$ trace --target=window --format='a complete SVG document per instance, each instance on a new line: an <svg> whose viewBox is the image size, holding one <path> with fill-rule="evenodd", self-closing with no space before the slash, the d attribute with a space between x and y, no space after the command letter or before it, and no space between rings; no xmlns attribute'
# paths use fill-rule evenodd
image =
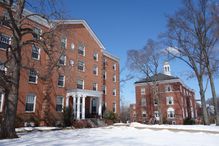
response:
<svg viewBox="0 0 219 146"><path fill-rule="evenodd" d="M105 57L103 60L103 69L105 69L107 64L107 59Z"/></svg>
<svg viewBox="0 0 219 146"><path fill-rule="evenodd" d="M74 50L75 46L74 43L71 43L70 49L73 50Z"/></svg>
<svg viewBox="0 0 219 146"><path fill-rule="evenodd" d="M116 104L117 103L113 102L113 112L116 113Z"/></svg>
<svg viewBox="0 0 219 146"><path fill-rule="evenodd" d="M0 48L5 50L8 49L11 43L11 38L8 36L1 34L0 35Z"/></svg>
<svg viewBox="0 0 219 146"><path fill-rule="evenodd" d="M173 97L166 97L166 101L167 105L173 105L174 103Z"/></svg>
<svg viewBox="0 0 219 146"><path fill-rule="evenodd" d="M103 79L106 80L107 78L107 72L105 71L103 71Z"/></svg>
<svg viewBox="0 0 219 146"><path fill-rule="evenodd" d="M141 99L141 106L146 106L146 99L147 98L143 97Z"/></svg>
<svg viewBox="0 0 219 146"><path fill-rule="evenodd" d="M2 74L2 75L6 73L7 71L7 67L3 64L5 63L0 62L0 71Z"/></svg>
<svg viewBox="0 0 219 146"><path fill-rule="evenodd" d="M57 96L56 101L56 111L59 112L63 112L63 106L64 100L63 96Z"/></svg>
<svg viewBox="0 0 219 146"><path fill-rule="evenodd" d="M99 67L95 66L93 68L93 73L94 75L98 75L98 68Z"/></svg>
<svg viewBox="0 0 219 146"><path fill-rule="evenodd" d="M116 75L113 75L113 82L116 82Z"/></svg>
<svg viewBox="0 0 219 146"><path fill-rule="evenodd" d="M145 95L145 88L141 88L141 95Z"/></svg>
<svg viewBox="0 0 219 146"><path fill-rule="evenodd" d="M172 108L168 108L167 111L167 117L170 118L174 118L175 116L175 110Z"/></svg>
<svg viewBox="0 0 219 146"><path fill-rule="evenodd" d="M83 55L81 56L85 56L85 47L83 45L79 45L78 50L78 54Z"/></svg>
<svg viewBox="0 0 219 146"><path fill-rule="evenodd" d="M82 61L78 61L78 70L83 71L85 70L85 63Z"/></svg>
<svg viewBox="0 0 219 146"><path fill-rule="evenodd" d="M37 77L37 73L34 69L30 69L32 70L29 70L29 83L37 83L38 75Z"/></svg>
<svg viewBox="0 0 219 146"><path fill-rule="evenodd" d="M145 119L146 115L146 111L142 111L142 117L144 117Z"/></svg>
<svg viewBox="0 0 219 146"><path fill-rule="evenodd" d="M77 89L84 89L84 81L82 80L78 80L77 83Z"/></svg>
<svg viewBox="0 0 219 146"><path fill-rule="evenodd" d="M156 98L154 98L154 106L157 106L158 104L158 99Z"/></svg>
<svg viewBox="0 0 219 146"><path fill-rule="evenodd" d="M34 34L33 32L33 38L36 39L40 39L40 35L42 34L42 30L38 28L34 28L33 30Z"/></svg>
<svg viewBox="0 0 219 146"><path fill-rule="evenodd" d="M40 49L34 45L32 47L32 58L38 60L40 59Z"/></svg>
<svg viewBox="0 0 219 146"><path fill-rule="evenodd" d="M172 87L170 85L166 85L168 86L165 86L165 92L171 92L172 91Z"/></svg>
<svg viewBox="0 0 219 146"><path fill-rule="evenodd" d="M155 118L159 118L159 112L158 111L154 111L154 116Z"/></svg>
<svg viewBox="0 0 219 146"><path fill-rule="evenodd" d="M106 96L106 85L103 85L102 90L104 95L105 94Z"/></svg>
<svg viewBox="0 0 219 146"><path fill-rule="evenodd" d="M98 90L98 84L97 83L93 83L93 90L96 91Z"/></svg>
<svg viewBox="0 0 219 146"><path fill-rule="evenodd" d="M26 96L26 100L25 111L28 112L34 112L35 110L35 104L36 96L34 94L30 94Z"/></svg>
<svg viewBox="0 0 219 146"><path fill-rule="evenodd" d="M63 53L60 57L59 62L60 65L66 65L66 57Z"/></svg>
<svg viewBox="0 0 219 146"><path fill-rule="evenodd" d="M3 16L1 21L0 24L5 26L9 26L10 22L9 24L10 20L10 18L9 14L5 9L3 12Z"/></svg>
<svg viewBox="0 0 219 146"><path fill-rule="evenodd" d="M59 75L58 80L58 86L60 87L64 87L65 81L65 76L61 75Z"/></svg>
<svg viewBox="0 0 219 146"><path fill-rule="evenodd" d="M4 98L4 94L0 92L0 112L2 112L3 108Z"/></svg>
<svg viewBox="0 0 219 146"><path fill-rule="evenodd" d="M67 49L67 38L62 38L61 41L61 48L65 49L66 47Z"/></svg>
<svg viewBox="0 0 219 146"><path fill-rule="evenodd" d="M98 53L95 52L93 56L93 59L96 61L98 61Z"/></svg>
<svg viewBox="0 0 219 146"><path fill-rule="evenodd" d="M116 89L113 89L113 96L116 96Z"/></svg>
<svg viewBox="0 0 219 146"><path fill-rule="evenodd" d="M113 70L116 70L116 64L113 65Z"/></svg>

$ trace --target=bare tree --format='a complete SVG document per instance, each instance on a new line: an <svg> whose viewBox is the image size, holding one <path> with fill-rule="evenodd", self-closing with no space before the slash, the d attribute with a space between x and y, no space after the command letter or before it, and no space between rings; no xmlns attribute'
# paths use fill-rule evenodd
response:
<svg viewBox="0 0 219 146"><path fill-rule="evenodd" d="M172 46L178 46L173 48L178 51L179 54L172 53L171 50L168 50L169 53L173 55L173 56L182 60L193 70L196 77L198 81L199 86L203 112L204 124L209 124L208 115L207 115L205 99L205 93L203 85L203 78L207 72L209 78L213 97L216 97L216 93L215 91L213 75L214 67L212 59L216 59L212 57L213 50L217 41L218 41L214 31L215 29L214 20L211 14L211 10L209 9L210 5L210 1L206 0L200 0L196 3L192 0L185 0L182 8L176 12L173 16L168 16L168 28L167 37ZM219 122L219 118L217 118L217 123ZM217 110L215 110L218 116ZM215 101L215 106L217 104Z"/></svg>
<svg viewBox="0 0 219 146"><path fill-rule="evenodd" d="M152 81L153 99L156 100L157 100L158 105L159 119L159 123L162 124L163 122L163 117L161 109L161 103L160 105L161 100L159 95L158 73L159 61L161 57L161 53L159 50L157 43L151 39L150 38L147 42L146 46L142 49L138 50L129 50L128 53L128 59L127 57L128 65L129 69L135 71L140 72L144 74L146 78L148 78Z"/></svg>
<svg viewBox="0 0 219 146"><path fill-rule="evenodd" d="M9 31L12 35L12 39L10 39L6 49L4 57L4 61L1 65L8 71L1 72L0 81L1 82L0 87L3 91L5 95L4 101L3 112L3 117L1 123L0 135L0 139L7 138L16 138L17 136L15 129L15 122L17 110L18 99L19 93L20 73L22 68L30 69L32 66L27 66L23 64L23 58L22 53L25 49L24 48L30 45L39 45L46 53L49 59L48 63L48 67L44 73L42 78L46 82L50 83L50 76L53 69L57 64L57 60L59 59L61 53L56 51L56 57L54 57L54 42L58 41L50 38L54 36L54 29L50 29L42 34L37 33L33 28L29 22L31 18L36 17L41 18L45 20L49 28L55 26L50 24L53 24L49 20L49 14L48 15L40 13L25 13L25 8L29 3L25 0L6 0L4 1L0 1L0 7L6 11L8 17L1 17L2 25L6 25ZM50 17L55 18L60 14L55 8ZM43 105L48 99L49 93L47 90L45 94L45 98L43 101ZM24 39L27 35L31 35L36 38ZM54 6L54 1L49 2L51 8ZM45 6L46 5L41 5L41 8ZM48 85L47 89L51 88ZM0 27L3 28L3 26Z"/></svg>

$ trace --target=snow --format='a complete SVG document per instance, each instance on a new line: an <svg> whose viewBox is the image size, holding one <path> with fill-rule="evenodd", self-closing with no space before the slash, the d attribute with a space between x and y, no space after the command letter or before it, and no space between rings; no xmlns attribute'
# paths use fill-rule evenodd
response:
<svg viewBox="0 0 219 146"><path fill-rule="evenodd" d="M82 129L67 130L47 131L39 132L41 131L32 132L25 134L20 134L20 138L16 139L6 140L0 140L0 146L4 146L8 145L13 146L33 145L34 146L43 145L50 146L55 145L59 145L78 146L76 145L85 146L91 146L89 145L98 146L134 146L132 145L141 146L219 146L219 134L215 134L204 132L198 132L176 131L155 129L149 129L144 125L137 123L131 123L130 126L120 124L116 124L116 126L111 126L98 128ZM189 130L199 130L203 128L205 130L210 130L217 129L214 131L218 131L218 127L214 126L207 126L204 128L203 126L187 126L179 125L180 128L186 127L187 129L192 128ZM178 126L160 125L148 125L151 127L176 127Z"/></svg>

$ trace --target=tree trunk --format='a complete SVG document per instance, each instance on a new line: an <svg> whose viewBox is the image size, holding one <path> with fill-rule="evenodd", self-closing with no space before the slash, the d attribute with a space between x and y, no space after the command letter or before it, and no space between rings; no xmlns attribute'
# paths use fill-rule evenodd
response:
<svg viewBox="0 0 219 146"><path fill-rule="evenodd" d="M200 91L201 101L202 107L203 119L204 125L209 125L209 120L207 111L205 97L203 85L203 81L202 77L198 77L198 81L200 90L199 93Z"/></svg>
<svg viewBox="0 0 219 146"><path fill-rule="evenodd" d="M20 74L20 67L18 66L21 64L17 63L19 64L17 67L16 64L13 68L13 70L14 74L12 75L15 82L11 84L11 89L6 91L5 96L5 100L4 104L3 115L1 123L0 139L13 138L18 138L18 137L15 130L15 125L17 109L18 97L19 86Z"/></svg>
<svg viewBox="0 0 219 146"><path fill-rule="evenodd" d="M216 92L214 82L212 73L210 68L208 64L207 66L208 74L210 82L211 89L213 100L215 112L216 121L216 125L219 126L219 117L218 108L216 96Z"/></svg>

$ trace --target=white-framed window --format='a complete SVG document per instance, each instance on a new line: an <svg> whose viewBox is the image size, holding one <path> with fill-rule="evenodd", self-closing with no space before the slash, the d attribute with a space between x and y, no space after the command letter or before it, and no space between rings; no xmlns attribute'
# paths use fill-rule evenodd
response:
<svg viewBox="0 0 219 146"><path fill-rule="evenodd" d="M8 49L11 43L11 37L10 37L6 35L0 34L0 48L4 50Z"/></svg>
<svg viewBox="0 0 219 146"><path fill-rule="evenodd" d="M175 116L175 110L171 107L167 109L167 118L174 118Z"/></svg>
<svg viewBox="0 0 219 146"><path fill-rule="evenodd" d="M60 87L64 87L65 83L65 76L63 75L59 75L58 80L58 86Z"/></svg>
<svg viewBox="0 0 219 146"><path fill-rule="evenodd" d="M40 39L40 37L42 33L42 29L35 27L33 30L34 34L33 32L33 38L36 39Z"/></svg>
<svg viewBox="0 0 219 146"><path fill-rule="evenodd" d="M94 75L98 75L98 68L99 67L95 66L93 68L93 73Z"/></svg>
<svg viewBox="0 0 219 146"><path fill-rule="evenodd" d="M32 58L36 60L39 60L40 58L40 50L37 46L33 45L32 46Z"/></svg>
<svg viewBox="0 0 219 146"><path fill-rule="evenodd" d="M166 104L169 105L173 105L174 103L173 97L171 96L167 97L166 98Z"/></svg>
<svg viewBox="0 0 219 146"><path fill-rule="evenodd" d="M0 92L0 112L2 112L3 108L4 98L4 94Z"/></svg>
<svg viewBox="0 0 219 146"><path fill-rule="evenodd" d="M107 93L106 85L103 85L102 90L104 95L108 94Z"/></svg>
<svg viewBox="0 0 219 146"><path fill-rule="evenodd" d="M0 71L3 75L4 74L7 72L7 67L3 64L5 63L0 62Z"/></svg>
<svg viewBox="0 0 219 146"><path fill-rule="evenodd" d="M30 69L29 72L29 83L33 83L37 84L38 76L37 75L37 71L33 69Z"/></svg>
<svg viewBox="0 0 219 146"><path fill-rule="evenodd" d="M77 89L84 89L84 80L77 80Z"/></svg>
<svg viewBox="0 0 219 146"><path fill-rule="evenodd" d="M172 86L170 85L166 85L165 88L165 92L171 92L172 90Z"/></svg>
<svg viewBox="0 0 219 146"><path fill-rule="evenodd" d="M142 87L141 90L141 95L145 95L145 88Z"/></svg>
<svg viewBox="0 0 219 146"><path fill-rule="evenodd" d="M78 54L84 56L85 56L85 46L81 44L78 46Z"/></svg>
<svg viewBox="0 0 219 146"><path fill-rule="evenodd" d="M107 72L105 71L103 71L103 79L106 80L107 78Z"/></svg>
<svg viewBox="0 0 219 146"><path fill-rule="evenodd" d="M67 39L68 38L64 37L62 38L61 39L61 48L66 49L67 47Z"/></svg>
<svg viewBox="0 0 219 146"><path fill-rule="evenodd" d="M72 50L74 50L75 46L73 42L72 41L70 48Z"/></svg>
<svg viewBox="0 0 219 146"><path fill-rule="evenodd" d="M64 97L62 96L57 96L56 99L56 111L59 112L63 112L64 102Z"/></svg>
<svg viewBox="0 0 219 146"><path fill-rule="evenodd" d="M146 118L147 114L146 115L146 111L142 111L142 117L145 118Z"/></svg>
<svg viewBox="0 0 219 146"><path fill-rule="evenodd" d="M5 26L9 26L10 22L10 18L9 13L5 10L3 11L2 22L1 20L0 24ZM7 2L6 0L5 2Z"/></svg>
<svg viewBox="0 0 219 146"><path fill-rule="evenodd" d="M97 61L98 61L98 53L96 52L94 52L93 57L94 60Z"/></svg>
<svg viewBox="0 0 219 146"><path fill-rule="evenodd" d="M157 106L158 104L158 99L156 98L153 99L154 103L154 106Z"/></svg>
<svg viewBox="0 0 219 146"><path fill-rule="evenodd" d="M154 116L155 118L159 118L159 111L154 111Z"/></svg>
<svg viewBox="0 0 219 146"><path fill-rule="evenodd" d="M25 107L25 111L28 112L35 112L36 99L36 95L34 94L28 94L26 97Z"/></svg>
<svg viewBox="0 0 219 146"><path fill-rule="evenodd" d="M116 96L116 89L114 87L113 92L113 96Z"/></svg>
<svg viewBox="0 0 219 146"><path fill-rule="evenodd" d="M103 60L103 69L105 69L107 64L107 59L105 57Z"/></svg>
<svg viewBox="0 0 219 146"><path fill-rule="evenodd" d="M82 61L78 61L78 70L83 71L85 71L85 63Z"/></svg>
<svg viewBox="0 0 219 146"><path fill-rule="evenodd" d="M141 106L146 106L146 99L147 98L143 97L141 99Z"/></svg>
<svg viewBox="0 0 219 146"><path fill-rule="evenodd" d="M64 54L62 54L59 59L59 64L62 65L66 65L66 55Z"/></svg>
<svg viewBox="0 0 219 146"><path fill-rule="evenodd" d="M116 102L113 102L113 112L116 113Z"/></svg>
<svg viewBox="0 0 219 146"><path fill-rule="evenodd" d="M98 84L97 83L93 83L93 90L96 91L98 90Z"/></svg>
<svg viewBox="0 0 219 146"><path fill-rule="evenodd" d="M113 82L116 82L116 75L113 75Z"/></svg>
<svg viewBox="0 0 219 146"><path fill-rule="evenodd" d="M116 70L116 64L113 64L113 70Z"/></svg>

